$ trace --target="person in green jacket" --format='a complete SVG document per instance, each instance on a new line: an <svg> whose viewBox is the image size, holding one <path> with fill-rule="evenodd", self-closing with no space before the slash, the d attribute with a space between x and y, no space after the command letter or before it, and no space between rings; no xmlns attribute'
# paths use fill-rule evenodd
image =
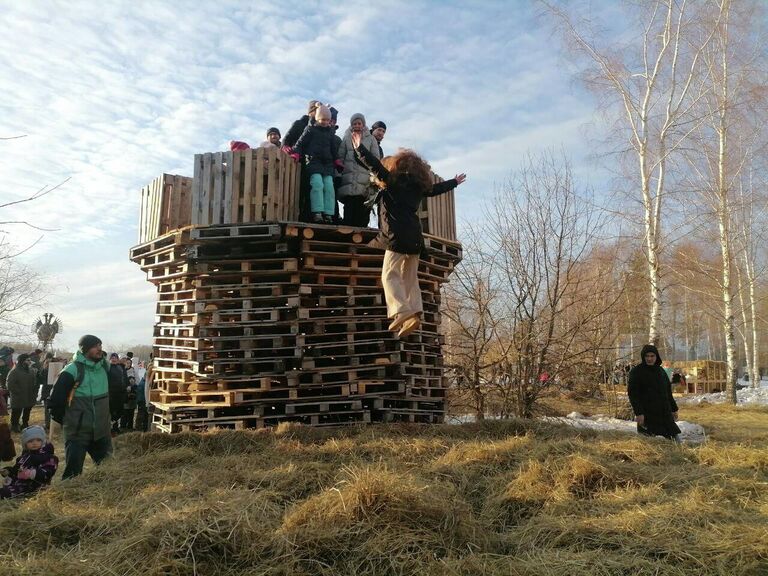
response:
<svg viewBox="0 0 768 576"><path fill-rule="evenodd" d="M79 349L60 374L51 393L50 406L52 418L63 426L66 464L62 479L67 479L81 474L87 453L97 465L112 454L108 375L109 365L102 350L102 342L97 336L85 335L79 340Z"/></svg>

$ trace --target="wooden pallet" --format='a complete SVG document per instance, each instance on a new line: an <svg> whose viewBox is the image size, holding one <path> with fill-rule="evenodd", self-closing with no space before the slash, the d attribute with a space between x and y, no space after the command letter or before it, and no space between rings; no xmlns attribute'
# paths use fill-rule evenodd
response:
<svg viewBox="0 0 768 576"><path fill-rule="evenodd" d="M440 289L461 257L460 246L440 238L430 243L420 263L419 277L424 308L422 328L400 341L387 328L386 307L379 274L384 252L366 246L376 231L320 225L263 222L250 225L230 224L193 228L178 236L166 235L132 251L133 259L145 269L158 290L154 344L157 374L151 395L158 412L154 418L158 429L167 430L271 426L282 421L297 421L319 426L390 421L435 422L443 419L446 384L441 349L444 339L440 333Z"/></svg>

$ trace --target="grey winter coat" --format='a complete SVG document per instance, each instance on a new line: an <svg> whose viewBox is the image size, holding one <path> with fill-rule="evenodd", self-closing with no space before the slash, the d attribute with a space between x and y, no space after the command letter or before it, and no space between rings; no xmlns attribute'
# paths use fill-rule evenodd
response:
<svg viewBox="0 0 768 576"><path fill-rule="evenodd" d="M16 409L21 408L29 408L34 406L37 398L39 388L37 382L36 373L34 369L27 370L20 365L16 365L8 374L6 383L10 396L12 408Z"/></svg>
<svg viewBox="0 0 768 576"><path fill-rule="evenodd" d="M337 154L344 164L344 170L341 176L341 185L337 193L337 197L343 203L346 198L353 197L362 197L366 199L377 193L378 189L374 186L371 173L357 162L355 158L355 150L351 138L351 128L347 128ZM366 149L379 155L379 144L365 127L362 133L362 144Z"/></svg>

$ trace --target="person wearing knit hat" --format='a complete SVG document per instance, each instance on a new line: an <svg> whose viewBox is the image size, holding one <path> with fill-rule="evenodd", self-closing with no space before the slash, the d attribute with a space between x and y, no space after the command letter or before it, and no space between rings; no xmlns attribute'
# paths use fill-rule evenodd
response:
<svg viewBox="0 0 768 576"><path fill-rule="evenodd" d="M313 119L318 100L311 100L308 107L307 114L294 121L282 139L282 150L287 154L292 154L294 147L303 133L307 126L313 123ZM310 205L309 201L310 193L310 188L309 175L307 170L301 170L299 182L299 219L302 221L309 221L310 217Z"/></svg>
<svg viewBox="0 0 768 576"><path fill-rule="evenodd" d="M97 347L99 348L99 356L101 353L101 349L102 341L97 337L93 335L87 334L81 337L78 343L78 347L80 351L83 355L88 355L89 351Z"/></svg>
<svg viewBox="0 0 768 576"><path fill-rule="evenodd" d="M379 157L382 159L384 155L381 146L381 142L383 139L386 132L387 128L386 124L382 121L377 121L373 123L370 131L372 135L379 145Z"/></svg>
<svg viewBox="0 0 768 576"><path fill-rule="evenodd" d="M331 112L328 107L321 105L316 109L315 124L308 126L295 145L293 154L297 161L302 155L307 158L306 170L309 175L310 187L310 207L313 222L331 224L335 215L336 203L335 192L333 180L334 171L337 167L341 168L341 162L337 163L337 143L331 123Z"/></svg>
<svg viewBox="0 0 768 576"><path fill-rule="evenodd" d="M0 469L0 476L3 480L0 484L0 499L12 498L33 493L48 485L58 469L58 459L55 455L53 445L47 441L44 429L39 426L30 426L23 430L21 438L23 451L16 461L14 466Z"/></svg>
<svg viewBox="0 0 768 576"><path fill-rule="evenodd" d="M272 144L280 148L281 146L281 134L278 128L272 127L267 130L266 135L266 139Z"/></svg>
<svg viewBox="0 0 768 576"><path fill-rule="evenodd" d="M230 151L242 151L250 149L250 146L245 142L232 140L231 142L230 140Z"/></svg>
<svg viewBox="0 0 768 576"><path fill-rule="evenodd" d="M37 425L35 425L24 428L21 435L21 440L22 446L26 447L27 444L30 440L37 439L43 444L45 444L47 440L45 431L42 427Z"/></svg>
<svg viewBox="0 0 768 576"><path fill-rule="evenodd" d="M33 362L29 354L20 354L14 367L8 374L6 384L10 396L11 408L11 431L17 433L23 428L28 426L32 408L36 403L39 389L36 372L32 367Z"/></svg>
<svg viewBox="0 0 768 576"><path fill-rule="evenodd" d="M60 373L52 390L50 400L50 410L52 419L62 425L65 442L66 466L63 475L64 480L81 474L87 453L97 465L112 454L109 388L109 365L102 350L102 342L97 336L85 335L80 340L80 349Z"/></svg>
<svg viewBox="0 0 768 576"><path fill-rule="evenodd" d="M339 200L344 206L343 224L351 226L360 227L367 227L369 223L371 210L364 204L369 197L375 196L378 190L373 187L371 172L357 162L355 155L355 149L352 143L352 134L361 134L363 144L368 150L375 151L378 155L378 144L366 127L366 121L364 115L360 113L354 113L350 119L350 126L346 131L339 149L339 157L342 161L344 167L341 184L337 194Z"/></svg>

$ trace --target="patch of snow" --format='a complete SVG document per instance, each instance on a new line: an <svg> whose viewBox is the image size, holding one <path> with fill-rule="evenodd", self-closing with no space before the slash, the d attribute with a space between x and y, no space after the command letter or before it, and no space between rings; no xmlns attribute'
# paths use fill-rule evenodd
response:
<svg viewBox="0 0 768 576"><path fill-rule="evenodd" d="M542 417L538 419L547 422L565 424L577 428L587 429L605 432L616 431L637 434L637 427L635 421L617 419L606 415L600 414L588 417L578 412L572 412L564 417ZM700 444L706 441L705 429L700 425L685 421L678 421L677 424L681 431L680 438L682 442L693 444ZM447 419L448 423L456 424L471 423L476 421L475 416L471 414L452 416ZM499 419L494 417L486 417L490 419Z"/></svg>
<svg viewBox="0 0 768 576"><path fill-rule="evenodd" d="M576 412L573 412L565 417L544 417L540 420L556 423L561 423L577 428L583 428L605 432L610 431L616 431L637 434L637 429L635 421L623 420L600 414L588 418ZM693 444L699 444L704 442L706 438L705 432L703 427L697 424L685 421L678 421L677 424L681 431L680 437L681 441Z"/></svg>
<svg viewBox="0 0 768 576"><path fill-rule="evenodd" d="M760 386L755 388L749 387L737 390L737 405L753 405L768 406L768 381L762 380ZM684 396L676 399L677 403L698 405L704 403L723 403L727 401L726 392L720 392L714 393Z"/></svg>

